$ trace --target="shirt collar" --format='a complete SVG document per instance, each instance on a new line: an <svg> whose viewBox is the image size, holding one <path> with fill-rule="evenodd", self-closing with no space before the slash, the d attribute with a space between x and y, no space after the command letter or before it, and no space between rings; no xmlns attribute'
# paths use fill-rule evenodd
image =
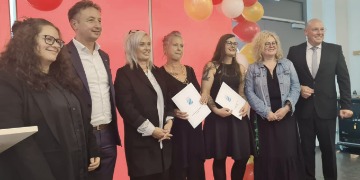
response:
<svg viewBox="0 0 360 180"><path fill-rule="evenodd" d="M88 50L86 51L89 51L87 47L82 44L82 43L78 41L74 38L71 40L73 41L75 46L78 50L84 51ZM100 49L100 45L96 42L95 43L95 49L93 50L98 51Z"/></svg>
<svg viewBox="0 0 360 180"><path fill-rule="evenodd" d="M307 48L305 49L309 50L313 47L307 40ZM322 43L319 45L315 47L318 47L318 49L321 49L322 47Z"/></svg>

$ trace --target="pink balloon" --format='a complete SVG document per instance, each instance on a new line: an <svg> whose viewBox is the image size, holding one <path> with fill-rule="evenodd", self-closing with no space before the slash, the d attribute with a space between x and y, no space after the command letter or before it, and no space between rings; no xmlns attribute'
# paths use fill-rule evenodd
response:
<svg viewBox="0 0 360 180"><path fill-rule="evenodd" d="M60 5L62 2L62 0L27 0L31 5L33 7L36 9L43 11L50 11L55 9L60 6Z"/></svg>
<svg viewBox="0 0 360 180"><path fill-rule="evenodd" d="M223 1L221 0L212 0L214 6L215 5L219 4Z"/></svg>
<svg viewBox="0 0 360 180"><path fill-rule="evenodd" d="M244 6L247 7L251 6L257 2L259 0L243 0Z"/></svg>
<svg viewBox="0 0 360 180"><path fill-rule="evenodd" d="M247 43L251 42L255 35L259 32L260 32L260 28L257 24L253 22L245 21L245 22L237 24L233 29L234 34L242 41Z"/></svg>

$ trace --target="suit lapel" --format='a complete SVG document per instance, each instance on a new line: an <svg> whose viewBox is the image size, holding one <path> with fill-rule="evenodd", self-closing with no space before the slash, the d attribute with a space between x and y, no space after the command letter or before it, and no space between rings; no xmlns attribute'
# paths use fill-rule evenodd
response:
<svg viewBox="0 0 360 180"><path fill-rule="evenodd" d="M323 68L326 68L324 67L322 67L326 65L326 62L325 62L327 58L326 57L327 53L325 52L326 50L326 44L327 43L323 42L321 48L321 54L319 67L317 73L317 74L321 73L319 72L322 71Z"/></svg>
<svg viewBox="0 0 360 180"><path fill-rule="evenodd" d="M134 70L137 77L153 90L153 92L156 92L152 85L150 81L141 68L141 67L134 65Z"/></svg>
<svg viewBox="0 0 360 180"><path fill-rule="evenodd" d="M72 62L75 69L85 88L90 95L90 92L87 79L86 76L85 71L82 64L79 54L73 42L74 41L70 41L67 46L69 52L71 56Z"/></svg>
<svg viewBox="0 0 360 180"><path fill-rule="evenodd" d="M60 141L58 135L56 124L52 121L56 116L52 109L50 108L53 107L48 105L51 104L51 103L46 93L42 92L31 92L31 93L39 108L44 117L44 118L48 125L51 131L58 142L60 143Z"/></svg>

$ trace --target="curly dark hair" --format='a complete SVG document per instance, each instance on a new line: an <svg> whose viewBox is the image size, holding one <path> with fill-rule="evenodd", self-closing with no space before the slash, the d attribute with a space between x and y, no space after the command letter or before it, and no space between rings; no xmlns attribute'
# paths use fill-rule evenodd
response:
<svg viewBox="0 0 360 180"><path fill-rule="evenodd" d="M92 7L93 8L97 9L100 13L101 11L101 10L100 6L93 2L94 1L88 0L82 0L78 2L71 7L68 12L68 19L70 22L73 18L74 20L75 15L79 13L81 10Z"/></svg>
<svg viewBox="0 0 360 180"><path fill-rule="evenodd" d="M15 75L18 79L22 81L31 89L41 91L47 89L49 83L53 78L65 88L71 90L80 90L81 86L81 82L75 74L75 72L71 62L70 56L65 47L60 51L55 61L50 65L48 74L42 73L41 67L40 56L36 53L38 45L37 40L38 35L44 26L52 26L57 30L61 38L60 30L53 24L45 19L37 18L28 18L21 21L16 21L12 27L13 37L6 46L4 51L0 55L0 70L6 71Z"/></svg>
<svg viewBox="0 0 360 180"><path fill-rule="evenodd" d="M211 62L212 62L217 65L220 65L225 57L226 57L225 44L228 39L235 37L235 35L231 34L225 34L221 36L217 44L215 51L211 60ZM233 57L232 60L232 66L236 67L235 68L236 73L242 74L240 72L240 69L237 62L235 57Z"/></svg>

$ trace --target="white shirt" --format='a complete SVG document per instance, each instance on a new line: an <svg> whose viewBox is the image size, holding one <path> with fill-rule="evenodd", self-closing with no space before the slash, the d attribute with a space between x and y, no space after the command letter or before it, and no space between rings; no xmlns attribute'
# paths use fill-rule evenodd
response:
<svg viewBox="0 0 360 180"><path fill-rule="evenodd" d="M313 50L310 48L314 47L308 42L307 41L306 54L306 59L308 67L310 71L311 74L312 71L312 60ZM320 64L321 52L322 44L321 44L316 47L318 47L316 51L317 51L317 61L318 65Z"/></svg>
<svg viewBox="0 0 360 180"><path fill-rule="evenodd" d="M106 71L104 63L99 53L100 46L95 42L95 49L91 54L90 50L78 41L73 39L74 44L79 54L85 72L89 87L92 104L91 123L94 127L102 124L106 124L110 123L112 119L110 99L110 89L107 71Z"/></svg>

